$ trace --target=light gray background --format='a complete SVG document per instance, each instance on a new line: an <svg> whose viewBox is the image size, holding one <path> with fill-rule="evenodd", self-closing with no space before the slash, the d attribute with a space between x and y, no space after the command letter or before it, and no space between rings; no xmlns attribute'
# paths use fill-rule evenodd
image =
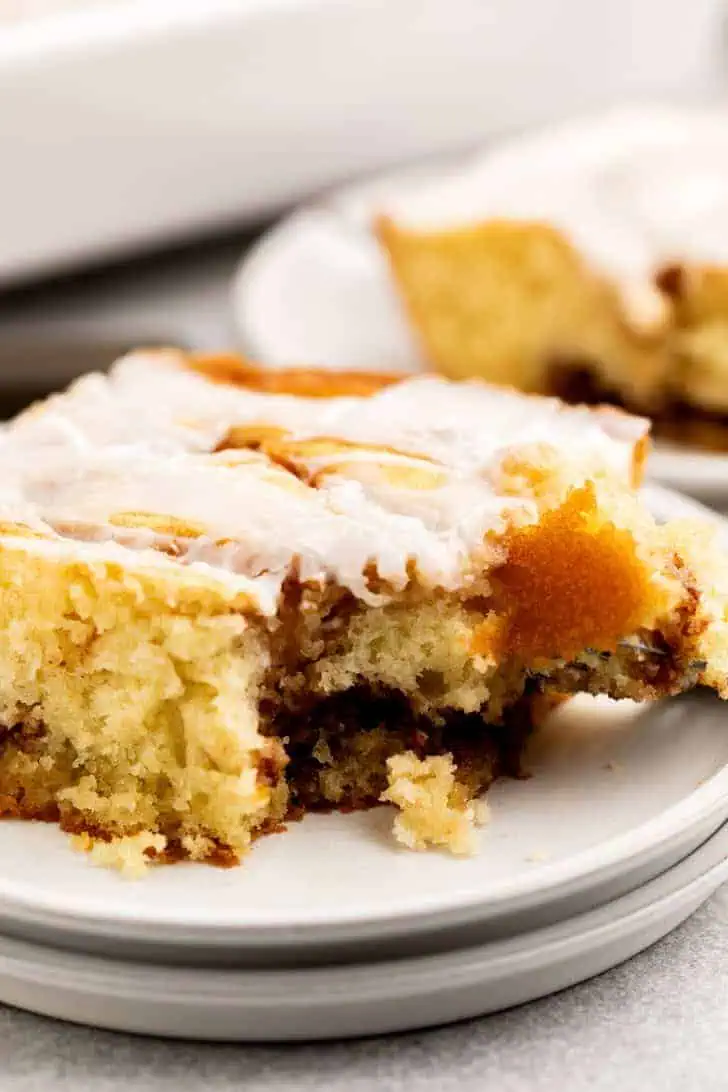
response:
<svg viewBox="0 0 728 1092"><path fill-rule="evenodd" d="M394 1092L470 1092L491 1088L500 1092L709 1092L728 1089L728 887L670 937L628 963L582 986L511 1012L436 1031L350 1043L293 1047L253 1047L168 1043L73 1027L0 1007L0 1092L126 1092L131 1090L305 1092L316 1089ZM107 362L113 347L151 340L217 348L231 344L233 333L228 306L228 280L246 236L43 288L20 291L0 297L0 392L7 383L40 384L47 374L60 384L87 366Z"/></svg>

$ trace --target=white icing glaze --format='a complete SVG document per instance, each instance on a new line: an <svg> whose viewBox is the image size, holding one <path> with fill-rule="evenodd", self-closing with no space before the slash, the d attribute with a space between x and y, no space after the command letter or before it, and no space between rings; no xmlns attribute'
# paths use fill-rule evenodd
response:
<svg viewBox="0 0 728 1092"><path fill-rule="evenodd" d="M386 211L402 224L422 228L443 228L490 218L538 219L559 227L591 262L620 283L632 318L642 326L661 320L665 306L650 281L657 267L672 261L712 262L728 265L728 110L635 108L577 121L513 139L423 183L400 186L377 203L377 212ZM347 212L362 215L365 210L350 206Z"/></svg>
<svg viewBox="0 0 728 1092"><path fill-rule="evenodd" d="M457 384L432 376L413 377L366 398L305 398L260 393L212 382L186 367L181 353L136 353L119 362L108 377L93 375L17 419L0 435L0 518L14 519L65 537L27 540L28 549L67 551L69 535L79 556L121 559L130 566L159 557L150 547L164 544L166 532L133 525L141 512L185 523L183 563L201 566L250 594L260 587L259 605L266 612L274 609L276 592L295 558L305 579L320 580L332 577L364 599L376 600L364 571L373 562L379 577L398 589L407 582L412 562L423 583L455 587L463 581L488 532L498 532L508 509L533 510L528 500L499 495L493 479L507 452L536 443L549 443L575 468L575 482L600 469L625 479L629 475L634 444L647 432L647 422L612 412L566 407L556 400L535 398L477 383ZM261 424L285 430L287 441L325 440L294 452L300 479L264 455L247 451L212 452L234 426ZM165 540L181 539L183 531L171 529ZM164 565L181 564L163 557Z"/></svg>

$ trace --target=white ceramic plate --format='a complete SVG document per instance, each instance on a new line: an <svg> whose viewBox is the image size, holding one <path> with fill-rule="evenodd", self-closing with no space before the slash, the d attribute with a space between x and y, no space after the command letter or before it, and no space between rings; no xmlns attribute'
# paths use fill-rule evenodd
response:
<svg viewBox="0 0 728 1092"><path fill-rule="evenodd" d="M525 926L536 915L541 923L611 898L649 879L693 849L728 817L728 739L726 711L719 702L693 697L641 710L628 703L577 701L536 742L530 780L501 782L489 795L493 819L481 833L481 854L465 860L434 852L419 854L397 848L390 834L392 815L388 808L351 816L311 816L282 835L261 840L240 869L222 871L191 863L152 870L144 880L133 882L89 864L54 827L7 821L0 825L0 931L59 943L131 954L142 949L156 958L259 962L345 958L401 946L433 945L432 933L456 929L489 927L492 935ZM693 515L703 509L663 490L651 489L646 496L659 517Z"/></svg>
<svg viewBox="0 0 728 1092"><path fill-rule="evenodd" d="M260 971L155 966L58 951L18 940L0 939L0 999L7 1004L75 1022L136 1033L210 1040L307 1040L378 1034L446 1023L507 1008L570 986L609 968L658 940L693 912L728 876L728 828L724 827L691 856L641 888L617 900L547 928L495 942L416 958L311 969Z"/></svg>
<svg viewBox="0 0 728 1092"><path fill-rule="evenodd" d="M384 259L369 228L374 214L406 203L404 196L454 166L452 160L437 167L416 168L389 175L336 192L317 204L298 210L266 234L241 263L233 288L233 306L241 347L252 357L275 366L295 364L359 368L423 370L425 365L406 323ZM674 488L717 504L728 501L728 456L656 444L648 465L650 477Z"/></svg>
<svg viewBox="0 0 728 1092"><path fill-rule="evenodd" d="M714 504L725 512L728 499L728 455L684 449L664 443L658 443L654 447L648 463L650 476L669 485L673 488Z"/></svg>

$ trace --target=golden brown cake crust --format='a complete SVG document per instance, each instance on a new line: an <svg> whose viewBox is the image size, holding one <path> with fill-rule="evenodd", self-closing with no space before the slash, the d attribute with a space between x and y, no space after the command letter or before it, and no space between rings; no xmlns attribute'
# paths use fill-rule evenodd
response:
<svg viewBox="0 0 728 1092"><path fill-rule="evenodd" d="M376 372L305 368L269 369L259 366L237 354L227 353L223 354L193 354L188 357L188 366L213 382L246 388L253 391L309 398L366 397L405 378L405 373L395 372Z"/></svg>

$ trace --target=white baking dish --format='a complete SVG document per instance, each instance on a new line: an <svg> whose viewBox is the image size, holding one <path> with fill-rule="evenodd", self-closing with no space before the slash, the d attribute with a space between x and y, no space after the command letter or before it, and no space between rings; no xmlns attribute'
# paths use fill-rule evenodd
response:
<svg viewBox="0 0 728 1092"><path fill-rule="evenodd" d="M236 221L259 217L343 177L387 163L475 143L491 133L618 98L662 91L699 97L714 88L720 76L722 0L610 0L609 4L567 0L112 0L85 7L75 0L67 13L0 21L0 284Z"/></svg>

